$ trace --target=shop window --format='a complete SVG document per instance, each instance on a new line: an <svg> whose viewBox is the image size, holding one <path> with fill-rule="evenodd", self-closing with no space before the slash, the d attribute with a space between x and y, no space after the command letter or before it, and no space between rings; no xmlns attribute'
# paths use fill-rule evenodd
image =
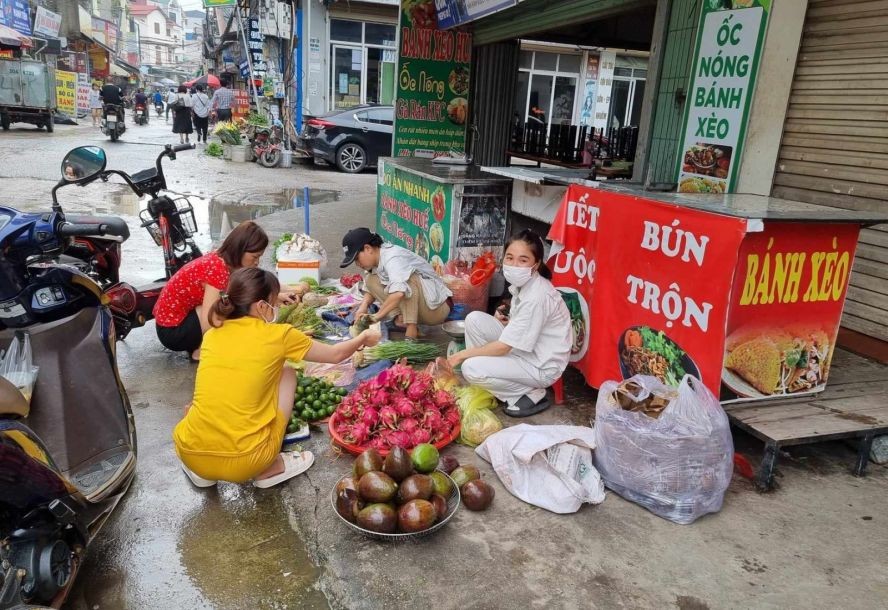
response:
<svg viewBox="0 0 888 610"><path fill-rule="evenodd" d="M159 65L162 64L162 51L160 46L155 47L155 63Z"/></svg>
<svg viewBox="0 0 888 610"><path fill-rule="evenodd" d="M331 40L345 42L351 42L362 43L362 22L336 19L331 19L330 26L330 36Z"/></svg>
<svg viewBox="0 0 888 610"><path fill-rule="evenodd" d="M393 25L370 23L365 23L365 44L379 45L387 47L396 47L396 27Z"/></svg>
<svg viewBox="0 0 888 610"><path fill-rule="evenodd" d="M647 70L627 67L617 67L614 71L614 76L609 113L609 127L617 128L621 127L638 126L640 122L646 81Z"/></svg>
<svg viewBox="0 0 888 610"><path fill-rule="evenodd" d="M577 55L527 51L521 51L514 105L514 121L519 129L526 123L544 125L547 129L552 125L572 125L576 108L577 86L581 64L581 56ZM524 68L532 65L532 69Z"/></svg>
<svg viewBox="0 0 888 610"><path fill-rule="evenodd" d="M330 31L331 45L331 98L332 109L339 109L363 103L389 105L394 103L396 63L396 26L388 24L366 23L332 18Z"/></svg>

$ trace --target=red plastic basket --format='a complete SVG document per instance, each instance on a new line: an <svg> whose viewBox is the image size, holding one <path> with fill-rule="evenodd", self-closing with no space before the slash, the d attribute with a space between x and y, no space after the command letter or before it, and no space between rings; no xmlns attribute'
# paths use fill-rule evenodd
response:
<svg viewBox="0 0 888 610"><path fill-rule="evenodd" d="M328 428L335 444L349 453L353 455L359 455L369 448L368 446L362 446L351 444L343 440L335 431L335 425L339 418L339 412L334 412L328 422ZM457 423L450 435L434 444L439 451L457 439L460 435L461 427L459 423ZM384 457L389 453L389 450L379 450L380 455Z"/></svg>

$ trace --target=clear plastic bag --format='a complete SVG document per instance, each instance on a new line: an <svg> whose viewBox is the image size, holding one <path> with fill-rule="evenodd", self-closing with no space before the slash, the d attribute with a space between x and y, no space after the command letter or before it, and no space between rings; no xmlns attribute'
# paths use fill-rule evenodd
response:
<svg viewBox="0 0 888 610"><path fill-rule="evenodd" d="M479 387L470 385L458 389L455 393L461 416L461 431L458 443L471 447L475 447L481 444L490 436L503 428L503 424L492 410L496 408L497 404L496 398L488 391Z"/></svg>
<svg viewBox="0 0 888 610"><path fill-rule="evenodd" d="M0 361L0 375L16 386L30 405L31 399L39 368L33 365L32 352L28 333L17 333Z"/></svg>
<svg viewBox="0 0 888 610"><path fill-rule="evenodd" d="M716 397L697 378L685 376L677 389L667 387L654 377L638 375L630 379L640 390L635 396L628 395L630 401L642 402L654 394L672 398L657 419L641 411L626 410L620 403L620 397L625 402L627 395L625 391L618 397L617 392L626 382L607 382L602 384L596 404L595 427L597 446L595 453L595 465L608 487L625 498L639 504L659 516L681 524L688 524L705 514L719 511L733 472L733 442L727 417Z"/></svg>

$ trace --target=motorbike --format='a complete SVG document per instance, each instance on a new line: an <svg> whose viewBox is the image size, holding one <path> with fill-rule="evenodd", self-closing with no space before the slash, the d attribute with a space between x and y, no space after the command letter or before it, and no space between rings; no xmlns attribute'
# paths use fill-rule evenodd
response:
<svg viewBox="0 0 888 610"><path fill-rule="evenodd" d="M165 276L146 285L135 287L126 282L121 282L119 273L122 257L122 245L129 236L129 229L122 219L109 216L68 216L74 222L81 223L101 221L115 226L116 231L113 236L77 236L63 255L62 261L78 269L101 287L108 300L119 340L124 339L132 329L140 327L153 317L153 310L159 295L169 278L186 264L203 254L192 238L198 230L193 208L187 198L174 199L161 193L167 186L162 164L164 157L175 161L177 152L196 148L192 143L174 146L166 145L155 161L155 167L130 174L117 170L103 170L88 181L77 181L81 185L100 179L106 182L113 175L119 176L140 197L147 195L151 197L145 209L140 212L141 226L147 230L156 244L163 249Z"/></svg>
<svg viewBox="0 0 888 610"><path fill-rule="evenodd" d="M281 122L276 119L271 127L252 127L249 134L250 144L255 160L265 167L275 167L280 162L282 146L281 137L280 133L282 128Z"/></svg>
<svg viewBox="0 0 888 610"><path fill-rule="evenodd" d="M138 125L147 125L148 121L148 115L146 105L140 103L135 105L134 112L134 122Z"/></svg>
<svg viewBox="0 0 888 610"><path fill-rule="evenodd" d="M104 135L109 136L112 141L117 141L120 136L124 133L126 129L124 119L124 114L122 106L111 104L105 104L103 112L104 121L103 122L103 131Z"/></svg>
<svg viewBox="0 0 888 610"><path fill-rule="evenodd" d="M154 107L155 109L156 115L159 117L163 116L164 112L164 106L162 102L160 103L155 103Z"/></svg>
<svg viewBox="0 0 888 610"><path fill-rule="evenodd" d="M105 153L99 147L82 147L70 152L65 161L78 167L80 177L63 179L53 189L53 206L50 212L24 213L10 207L0 207L0 346L13 353L12 341L30 346L34 365L39 367L32 391L24 393L9 375L0 378L0 608L62 606L92 541L129 488L135 472L137 444L133 412L116 364L115 325L103 291L92 279L75 268L59 263L59 258L77 237L116 237L119 226L103 222L78 223L67 217L55 198L58 188L90 181L105 168Z"/></svg>

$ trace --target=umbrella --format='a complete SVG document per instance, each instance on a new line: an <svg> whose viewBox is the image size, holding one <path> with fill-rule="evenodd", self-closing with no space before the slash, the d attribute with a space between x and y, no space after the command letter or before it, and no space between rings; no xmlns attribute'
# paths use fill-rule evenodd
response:
<svg viewBox="0 0 888 610"><path fill-rule="evenodd" d="M192 87L200 84L208 87L215 88L219 88L221 84L218 78L214 75L204 75L187 82L183 84L188 87Z"/></svg>
<svg viewBox="0 0 888 610"><path fill-rule="evenodd" d="M0 24L0 44L8 46L22 47L29 48L33 46L31 38L7 26Z"/></svg>
<svg viewBox="0 0 888 610"><path fill-rule="evenodd" d="M177 82L173 80L168 78L165 78L160 81L163 85L168 86L175 86L179 84Z"/></svg>

